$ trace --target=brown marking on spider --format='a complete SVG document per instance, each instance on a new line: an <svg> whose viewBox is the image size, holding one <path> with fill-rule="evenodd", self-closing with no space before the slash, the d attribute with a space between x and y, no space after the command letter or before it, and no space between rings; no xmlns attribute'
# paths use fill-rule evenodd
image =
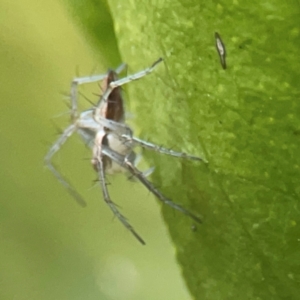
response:
<svg viewBox="0 0 300 300"><path fill-rule="evenodd" d="M103 116L108 119L111 120L118 122L123 122L124 120L124 110L123 101L121 93L121 87L117 87L112 90L103 108ZM105 91L111 82L115 82L118 78L117 73L113 70L109 70L107 76L103 81L102 86L102 90Z"/></svg>

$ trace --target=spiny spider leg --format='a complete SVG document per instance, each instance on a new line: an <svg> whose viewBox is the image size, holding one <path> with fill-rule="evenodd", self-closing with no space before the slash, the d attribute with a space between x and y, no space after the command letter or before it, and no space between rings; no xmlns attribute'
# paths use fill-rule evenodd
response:
<svg viewBox="0 0 300 300"><path fill-rule="evenodd" d="M101 116L97 118L99 122L103 126L108 128L113 131L118 135L119 135L124 142L124 144L133 146L138 145L146 149L167 155L173 156L174 157L200 161L204 161L202 158L182 152L179 152L169 149L163 147L143 140L136 137L132 136L132 130L128 125L111 120L105 118Z"/></svg>
<svg viewBox="0 0 300 300"><path fill-rule="evenodd" d="M76 124L78 129L88 129L92 131L96 132L102 129L103 128L99 123L95 122L95 120L91 118L88 118L88 114L87 113L87 118L80 118L74 123Z"/></svg>
<svg viewBox="0 0 300 300"><path fill-rule="evenodd" d="M99 104L95 110L95 112L94 116L96 121L100 122L99 117L100 115L101 117L101 109L100 105L102 101L107 102L108 98L113 90L117 87L119 87L132 81L137 80L151 73L159 63L163 61L163 60L164 59L160 58L152 64L152 66L135 74L131 75L128 76L118 80L110 82L109 86L107 88L103 94L99 102Z"/></svg>
<svg viewBox="0 0 300 300"><path fill-rule="evenodd" d="M58 172L52 163L52 158L55 153L59 150L66 141L77 129L75 124L73 124L68 127L58 139L52 146L49 151L45 157L45 163L46 165L54 175L63 185L68 191L72 197L74 197L79 204L84 207L86 206L86 203L80 195L76 191L72 186L63 176L63 175Z"/></svg>
<svg viewBox="0 0 300 300"><path fill-rule="evenodd" d="M123 133L121 137L124 139L125 145L128 141L128 143L132 143L140 146L146 149L160 153L167 155L173 156L179 158L184 158L188 159L193 160L203 161L203 159L199 157L187 154L183 152L177 152L157 145L143 140L136 137L131 136L124 134Z"/></svg>
<svg viewBox="0 0 300 300"><path fill-rule="evenodd" d="M113 120L107 119L101 116L98 116L97 118L97 122L101 124L102 126L107 128L116 133L117 135L122 136L123 134L127 137L131 137L132 136L132 132L131 128L127 125L123 123L117 122Z"/></svg>
<svg viewBox="0 0 300 300"><path fill-rule="evenodd" d="M175 203L171 200L167 198L149 181L147 179L143 173L137 169L131 161L126 156L124 160L124 164L126 168L126 169L130 171L132 175L136 176L141 183L152 193L162 202L179 211L183 213L199 223L202 223L202 220L198 217L187 210L178 204Z"/></svg>
<svg viewBox="0 0 300 300"><path fill-rule="evenodd" d="M204 161L202 158L182 152L179 152L169 149L163 147L143 140L136 137L132 136L132 130L128 125L111 120L105 118L100 116L98 119L102 126L106 127L113 131L118 135L119 135L126 145L130 145L130 143L133 148L136 144L146 149L167 155L173 156L174 157L200 161Z"/></svg>
<svg viewBox="0 0 300 300"><path fill-rule="evenodd" d="M126 217L121 214L114 203L112 201L109 195L106 182L105 179L105 175L103 163L103 156L101 153L101 147L97 145L97 156L96 154L97 164L98 174L103 194L104 201L105 201L112 211L113 213L119 220L135 237L141 244L145 245L145 242L134 229L129 223L126 218Z"/></svg>
<svg viewBox="0 0 300 300"><path fill-rule="evenodd" d="M178 204L174 203L174 202L167 198L149 181L147 179L144 174L135 167L132 161L132 160L129 159L129 155L124 156L114 151L108 147L104 145L102 147L102 154L106 155L107 156L120 165L121 165L126 169L134 176L152 193L162 202L183 213L199 223L202 223L202 220L198 217L187 210Z"/></svg>
<svg viewBox="0 0 300 300"><path fill-rule="evenodd" d="M98 81L102 81L106 76L107 78L107 73L105 74L95 75L82 77L74 78L71 84L71 93L70 91L71 97L71 116L72 120L76 119L77 115L78 89L78 85L80 85L88 83L93 83ZM123 63L114 71L118 74L122 72L127 66L128 65Z"/></svg>

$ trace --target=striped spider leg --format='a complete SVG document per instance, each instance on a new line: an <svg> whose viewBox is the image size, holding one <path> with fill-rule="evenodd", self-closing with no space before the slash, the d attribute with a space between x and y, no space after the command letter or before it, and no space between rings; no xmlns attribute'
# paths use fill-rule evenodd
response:
<svg viewBox="0 0 300 300"><path fill-rule="evenodd" d="M117 168L113 168L112 165L115 164L120 167L120 172L122 169L122 164L121 164L114 160L103 152L103 147L107 147L111 152L116 154L122 156L122 155L112 150L107 145L109 144L108 139L108 134L103 130L99 130L96 136L93 152L94 154L92 161L94 168L98 174L99 180L102 190L104 200L109 207L113 213L119 220L135 237L141 244L145 245L144 241L141 237L134 229L127 220L125 216L121 214L117 207L111 199L108 190L105 175L108 171L112 171L117 172ZM130 152L132 153L131 159L134 164L135 156L134 152ZM129 154L130 149L128 149Z"/></svg>
<svg viewBox="0 0 300 300"><path fill-rule="evenodd" d="M123 138L124 143L128 143L132 145L132 147L139 146L143 148L163 154L179 158L183 158L187 159L200 161L204 161L202 158L182 152L177 152L171 149L168 149L163 147L144 140L138 138L128 134L125 133L121 135L122 140Z"/></svg>
<svg viewBox="0 0 300 300"><path fill-rule="evenodd" d="M169 199L164 196L146 177L143 172L142 172L135 166L133 158L132 152L125 156L118 153L118 152L114 151L104 143L102 142L101 146L102 148L101 154L106 156L110 158L110 159L123 167L139 180L147 189L151 192L162 202L187 215L199 223L202 223L201 219L178 204L175 203ZM99 148L99 144L97 147Z"/></svg>

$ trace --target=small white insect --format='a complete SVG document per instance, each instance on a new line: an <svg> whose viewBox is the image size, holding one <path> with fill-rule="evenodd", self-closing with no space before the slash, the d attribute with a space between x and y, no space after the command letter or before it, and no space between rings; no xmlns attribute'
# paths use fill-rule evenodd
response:
<svg viewBox="0 0 300 300"><path fill-rule="evenodd" d="M141 172L136 166L136 156L133 149L136 145L163 154L169 155L180 158L184 158L201 161L201 158L183 153L167 149L140 139L133 136L133 132L125 122L125 115L121 90L121 86L130 82L141 78L151 73L158 64L163 61L160 57L151 67L129 76L120 79L116 76L123 71L126 66L125 64L120 65L116 70L109 70L107 74L76 78L72 81L71 88L71 116L72 124L66 128L62 134L50 149L45 158L45 163L59 181L66 187L68 191L77 201L81 206L86 206L86 203L74 188L56 169L52 163L53 156L73 133L78 132L81 136L92 149L93 155L91 162L99 177L99 182L101 186L104 200L123 225L143 244L145 244L144 240L140 237L124 216L120 212L110 198L105 179L105 174L112 174L126 170L139 180L142 184L162 202L185 214L199 223L201 223L201 219L181 206L173 202L167 198L146 178L149 174ZM78 90L78 86L82 84L93 83L93 82L103 81L103 94L96 105L78 114L77 108Z"/></svg>
<svg viewBox="0 0 300 300"><path fill-rule="evenodd" d="M226 62L226 50L225 45L222 40L220 35L218 34L220 33L215 32L215 36L216 48L220 58L220 62L224 71L227 67Z"/></svg>

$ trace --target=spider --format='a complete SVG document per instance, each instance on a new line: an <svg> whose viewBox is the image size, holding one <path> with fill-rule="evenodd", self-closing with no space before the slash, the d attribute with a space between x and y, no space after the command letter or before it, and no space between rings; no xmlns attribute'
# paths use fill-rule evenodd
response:
<svg viewBox="0 0 300 300"><path fill-rule="evenodd" d="M175 203L163 195L147 178L150 172L141 172L136 166L136 155L133 150L135 146L140 146L146 149L154 151L179 158L185 158L193 160L202 161L201 158L181 152L178 152L161 147L133 136L133 132L129 126L125 124L125 115L121 90L122 86L132 81L137 80L151 73L164 59L160 58L149 67L132 75L119 79L118 76L125 68L127 64L122 64L115 70L109 70L106 74L75 78L72 82L71 87L71 124L65 129L61 135L52 146L45 157L45 164L51 170L54 175L65 187L81 206L86 206L86 203L81 196L62 174L59 173L52 163L52 158L54 154L58 152L63 145L72 134L77 132L92 149L93 156L91 162L98 175L99 181L102 191L104 200L117 218L137 239L143 246L145 242L120 212L110 197L105 179L105 174L114 174L124 170L129 172L132 176L138 179L150 192L156 196L158 200L185 214L196 222L201 223L201 219L178 204ZM78 86L84 84L90 83L103 81L103 93L97 104L78 114L77 104L78 96Z"/></svg>

